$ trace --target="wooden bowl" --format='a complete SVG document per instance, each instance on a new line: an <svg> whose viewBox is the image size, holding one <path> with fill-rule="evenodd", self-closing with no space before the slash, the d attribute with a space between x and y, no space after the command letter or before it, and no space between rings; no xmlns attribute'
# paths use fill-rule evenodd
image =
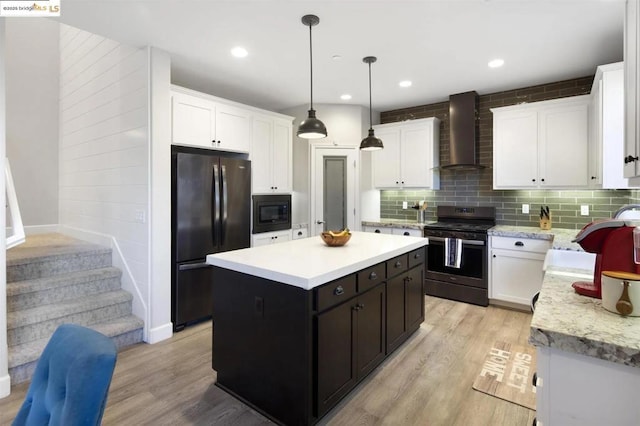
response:
<svg viewBox="0 0 640 426"><path fill-rule="evenodd" d="M337 246L342 246L346 244L350 240L351 236L350 232L340 236L336 236L332 235L328 232L322 232L320 235L322 239L327 245L332 247Z"/></svg>

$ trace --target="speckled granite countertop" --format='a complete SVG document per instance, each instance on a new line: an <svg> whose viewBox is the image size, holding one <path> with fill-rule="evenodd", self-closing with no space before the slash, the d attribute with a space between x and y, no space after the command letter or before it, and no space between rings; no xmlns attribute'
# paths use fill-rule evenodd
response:
<svg viewBox="0 0 640 426"><path fill-rule="evenodd" d="M605 310L602 306L601 300L578 295L571 286L573 282L581 280L591 280L586 273L583 277L565 275L566 273L585 272L560 268L553 268L546 272L542 288L531 323L529 342L536 346L545 346L635 367L640 367L640 317L623 317Z"/></svg>
<svg viewBox="0 0 640 426"><path fill-rule="evenodd" d="M382 219L379 221L361 221L361 226L382 227L396 228L409 229L415 229L422 230L426 223L419 223L415 221L410 221L399 219Z"/></svg>
<svg viewBox="0 0 640 426"><path fill-rule="evenodd" d="M584 251L579 245L571 242L579 231L566 229L553 229L545 231L535 227L514 226L502 225L497 225L488 231L488 236L498 236L535 239L552 240L552 249Z"/></svg>

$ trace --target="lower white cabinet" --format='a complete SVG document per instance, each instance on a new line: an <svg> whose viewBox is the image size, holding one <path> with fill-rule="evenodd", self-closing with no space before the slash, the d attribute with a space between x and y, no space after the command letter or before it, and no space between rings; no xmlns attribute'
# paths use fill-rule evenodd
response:
<svg viewBox="0 0 640 426"><path fill-rule="evenodd" d="M254 247L284 242L292 240L292 231L290 228L289 230L269 232L256 234L252 234L251 241L251 246Z"/></svg>
<svg viewBox="0 0 640 426"><path fill-rule="evenodd" d="M491 236L490 241L490 262L489 299L525 306L530 306L532 297L541 289L543 278L543 264L547 250L551 248L551 241L538 239L503 237L497 237Z"/></svg>
<svg viewBox="0 0 640 426"><path fill-rule="evenodd" d="M548 426L558 425L567 426L640 425L640 406L637 402L637 392L640 387L640 368L628 366L588 356L562 351L556 348L538 347L536 361L537 386L536 391L536 419L538 425Z"/></svg>
<svg viewBox="0 0 640 426"><path fill-rule="evenodd" d="M368 232L388 234L399 235L411 236L422 237L423 235L422 230L416 229L400 228L386 227L382 227L364 226L363 229L364 232Z"/></svg>

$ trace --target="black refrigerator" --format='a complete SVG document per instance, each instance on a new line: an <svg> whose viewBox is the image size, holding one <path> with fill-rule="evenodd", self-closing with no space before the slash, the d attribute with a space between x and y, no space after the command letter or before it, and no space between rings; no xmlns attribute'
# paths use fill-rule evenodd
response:
<svg viewBox="0 0 640 426"><path fill-rule="evenodd" d="M206 263L206 254L250 247L251 164L244 155L195 148L172 146L172 320L174 331L182 330L186 325L211 317L212 303L212 267Z"/></svg>

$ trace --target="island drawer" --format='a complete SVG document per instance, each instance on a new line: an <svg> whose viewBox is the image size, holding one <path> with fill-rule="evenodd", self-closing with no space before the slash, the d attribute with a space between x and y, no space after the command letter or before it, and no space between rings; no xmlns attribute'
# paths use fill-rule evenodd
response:
<svg viewBox="0 0 640 426"><path fill-rule="evenodd" d="M409 253L409 256L408 267L411 268L415 266L425 262L425 248L423 247L419 249L417 249Z"/></svg>
<svg viewBox="0 0 640 426"><path fill-rule="evenodd" d="M316 310L321 311L351 298L356 294L356 274L351 274L351 275L344 277L324 285L316 289Z"/></svg>
<svg viewBox="0 0 640 426"><path fill-rule="evenodd" d="M373 287L386 279L386 263L380 263L378 264L358 272L357 276L358 292L361 293Z"/></svg>
<svg viewBox="0 0 640 426"><path fill-rule="evenodd" d="M407 253L389 260L386 263L387 277L392 277L408 269L409 254Z"/></svg>

